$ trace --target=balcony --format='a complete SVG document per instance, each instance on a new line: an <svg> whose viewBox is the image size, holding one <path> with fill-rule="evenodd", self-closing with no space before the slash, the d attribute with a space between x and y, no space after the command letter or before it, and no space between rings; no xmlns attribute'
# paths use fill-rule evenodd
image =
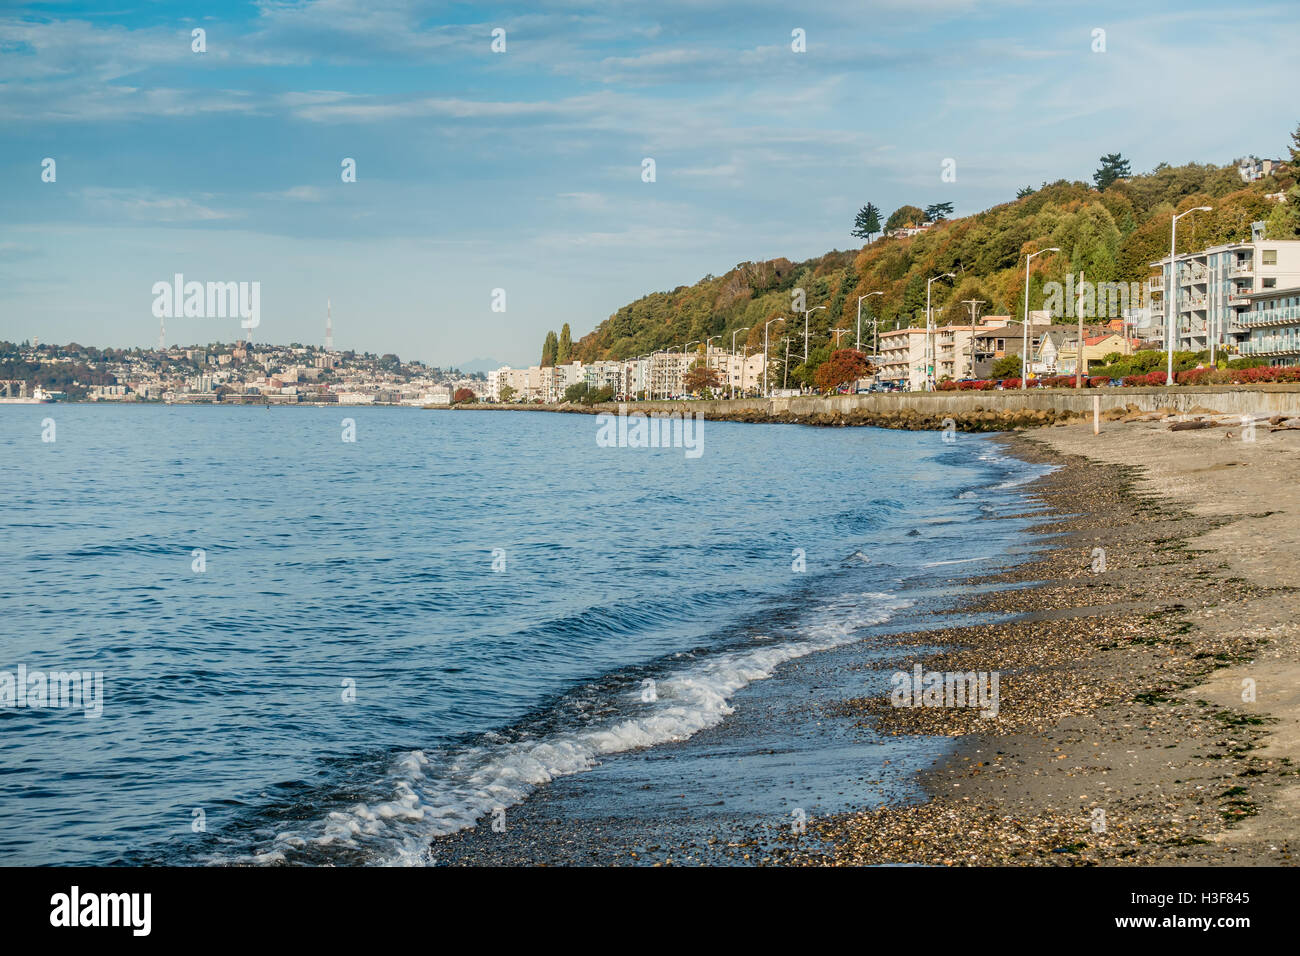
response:
<svg viewBox="0 0 1300 956"><path fill-rule="evenodd" d="M1163 275L1149 277L1147 285L1148 290L1152 292L1163 292L1164 288L1164 280Z"/></svg>
<svg viewBox="0 0 1300 956"><path fill-rule="evenodd" d="M1207 272L1203 269L1185 269L1180 271L1180 286L1186 286L1196 284L1202 284L1206 282Z"/></svg>
<svg viewBox="0 0 1300 956"><path fill-rule="evenodd" d="M1293 324L1300 324L1300 305L1240 313L1235 323L1245 328L1255 328Z"/></svg>
<svg viewBox="0 0 1300 956"><path fill-rule="evenodd" d="M1253 262L1248 261L1242 262L1235 262L1230 265L1229 270L1229 275L1234 277L1237 276L1249 276L1253 275Z"/></svg>
<svg viewBox="0 0 1300 956"><path fill-rule="evenodd" d="M1248 340L1240 345L1239 351L1241 355L1250 356L1283 356L1300 354L1300 341L1292 339L1267 339L1257 344Z"/></svg>

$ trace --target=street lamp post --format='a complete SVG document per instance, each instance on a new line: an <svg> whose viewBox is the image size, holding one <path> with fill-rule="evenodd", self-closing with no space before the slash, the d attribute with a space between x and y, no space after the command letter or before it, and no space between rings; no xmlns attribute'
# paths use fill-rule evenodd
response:
<svg viewBox="0 0 1300 956"><path fill-rule="evenodd" d="M1211 211L1213 207L1205 206L1194 207L1172 217L1171 224L1170 279L1170 285L1165 295L1165 346L1167 354L1167 375L1166 386L1174 385L1173 362L1174 347L1177 343L1173 331L1177 322L1178 306L1177 266L1176 255L1176 227L1179 219L1197 211Z"/></svg>
<svg viewBox="0 0 1300 956"><path fill-rule="evenodd" d="M735 339L737 334L742 331L747 331L750 327L743 327L733 331L732 336L731 359L731 364L734 365L735 357ZM730 365L728 371L728 376L731 398L734 399L735 395L735 389L734 378Z"/></svg>
<svg viewBox="0 0 1300 956"><path fill-rule="evenodd" d="M975 378L975 341L977 310L980 306L986 304L985 300L973 300L962 300L962 304L966 304L970 306L971 311L970 342L971 353L970 368L970 378ZM954 336L954 350L955 348L955 334Z"/></svg>
<svg viewBox="0 0 1300 956"><path fill-rule="evenodd" d="M1027 383L1030 341L1029 326L1029 293L1030 263L1035 256L1049 252L1060 252L1059 246L1041 250L1028 254L1026 264L1025 297L1022 349L1022 370L1020 388L1027 389Z"/></svg>
<svg viewBox="0 0 1300 956"><path fill-rule="evenodd" d="M764 347L763 351L764 359L764 366L763 389L764 397L770 397L770 392L768 386L768 330L771 324L778 321L785 322L785 317L777 317L765 323L764 330Z"/></svg>
<svg viewBox="0 0 1300 956"><path fill-rule="evenodd" d="M933 282L943 278L956 278L954 273L945 273L933 277L927 280L927 295L926 318L927 322L926 337L927 365L926 374L927 390L934 391L935 366L934 345L934 329L933 314L931 310L931 286Z"/></svg>
<svg viewBox="0 0 1300 956"><path fill-rule="evenodd" d="M861 317L862 303L864 299L874 295L883 295L883 292L875 291L877 292L870 292L862 296L858 297L857 306L857 331L856 344L855 348L861 352ZM877 339L875 351L878 355L878 325L877 328Z"/></svg>

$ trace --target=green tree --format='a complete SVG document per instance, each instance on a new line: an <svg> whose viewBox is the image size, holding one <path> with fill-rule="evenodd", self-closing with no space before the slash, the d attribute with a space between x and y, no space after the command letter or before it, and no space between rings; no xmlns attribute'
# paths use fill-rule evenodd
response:
<svg viewBox="0 0 1300 956"><path fill-rule="evenodd" d="M991 374L993 378L1019 377L1021 370L1021 357L1017 355L1007 355L996 360L993 364Z"/></svg>
<svg viewBox="0 0 1300 956"><path fill-rule="evenodd" d="M502 403L510 403L516 394L516 390L511 385L503 385L499 391L499 401Z"/></svg>
<svg viewBox="0 0 1300 956"><path fill-rule="evenodd" d="M1296 182L1285 194L1284 201L1275 207L1267 218L1267 237L1273 239L1300 239L1300 182ZM1300 126L1291 135L1292 143L1289 163L1293 174L1300 174Z"/></svg>
<svg viewBox="0 0 1300 956"><path fill-rule="evenodd" d="M1022 199L1034 194L1036 190L1031 186L1025 186L1017 190L1016 195L1016 199Z"/></svg>
<svg viewBox="0 0 1300 956"><path fill-rule="evenodd" d="M555 365L558 348L558 339L554 331L549 331L544 341L540 363L542 367L547 367Z"/></svg>
<svg viewBox="0 0 1300 956"><path fill-rule="evenodd" d="M913 205L905 205L895 210L889 217L884 226L886 232L903 227L909 224L918 225L924 221L925 213L921 208Z"/></svg>
<svg viewBox="0 0 1300 956"><path fill-rule="evenodd" d="M564 393L564 401L574 403L583 401L587 397L589 390L588 385L584 382L579 382L567 387Z"/></svg>
<svg viewBox="0 0 1300 956"><path fill-rule="evenodd" d="M1103 191L1119 180L1131 177L1130 163L1119 153L1105 154L1100 159L1101 165L1094 174L1093 179L1098 191Z"/></svg>
<svg viewBox="0 0 1300 956"><path fill-rule="evenodd" d="M555 360L555 364L560 365L568 364L572 359L572 342L569 323L565 322L559 336Z"/></svg>
<svg viewBox="0 0 1300 956"><path fill-rule="evenodd" d="M953 213L954 207L953 203L949 202L933 204L927 207L924 212L925 221L933 223L945 219Z"/></svg>
<svg viewBox="0 0 1300 956"><path fill-rule="evenodd" d="M869 243L874 235L878 234L881 230L880 210L869 202L858 212L851 235L855 237L864 239Z"/></svg>

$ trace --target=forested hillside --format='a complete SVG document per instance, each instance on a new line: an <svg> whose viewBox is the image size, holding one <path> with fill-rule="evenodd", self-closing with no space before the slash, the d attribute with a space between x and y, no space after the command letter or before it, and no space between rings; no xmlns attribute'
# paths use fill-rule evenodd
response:
<svg viewBox="0 0 1300 956"><path fill-rule="evenodd" d="M706 276L695 284L646 296L620 309L572 345L571 357L584 361L626 358L720 334L729 348L732 330L750 327L736 339L761 348L763 323L777 316L791 317L791 291L802 287L808 307L828 306L811 317L814 347L806 369L791 369L791 377L810 380L814 368L829 356L829 329L854 327L858 295L881 291L863 305L881 318L881 328L924 324L926 278L946 272L958 273L956 281L933 283L934 307L944 309L943 321L967 317L961 300L985 300L982 314L1020 314L1023 310L1025 253L1038 249L1059 246L1063 252L1034 259L1030 296L1034 309L1043 307L1043 284L1082 271L1091 282L1143 282L1150 273L1149 263L1168 253L1171 215L1193 206L1210 205L1214 210L1181 219L1177 236L1180 252L1249 237L1252 221L1267 220L1270 238L1300 238L1300 187L1292 170L1300 169L1300 128L1291 136L1290 161L1281 171L1246 185L1234 166L1201 165L1161 166L1147 174L1113 177L1104 162L1094 184L1060 181L1021 191L1020 198L968 217L937 221L923 233L905 238L879 238L859 250L837 251L798 264L784 259L742 263L722 276ZM555 361L556 341L549 336L545 359ZM802 341L802 316L788 326ZM853 222L853 210L845 210L846 233ZM908 219L922 209L906 206ZM1286 203L1267 197L1283 192Z"/></svg>

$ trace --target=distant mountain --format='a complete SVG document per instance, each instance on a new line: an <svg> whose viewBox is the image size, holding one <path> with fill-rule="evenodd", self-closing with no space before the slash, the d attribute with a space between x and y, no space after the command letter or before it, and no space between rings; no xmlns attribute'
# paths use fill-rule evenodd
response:
<svg viewBox="0 0 1300 956"><path fill-rule="evenodd" d="M454 363L448 367L459 369L464 374L487 373L508 364L491 358L476 358L466 362Z"/></svg>

